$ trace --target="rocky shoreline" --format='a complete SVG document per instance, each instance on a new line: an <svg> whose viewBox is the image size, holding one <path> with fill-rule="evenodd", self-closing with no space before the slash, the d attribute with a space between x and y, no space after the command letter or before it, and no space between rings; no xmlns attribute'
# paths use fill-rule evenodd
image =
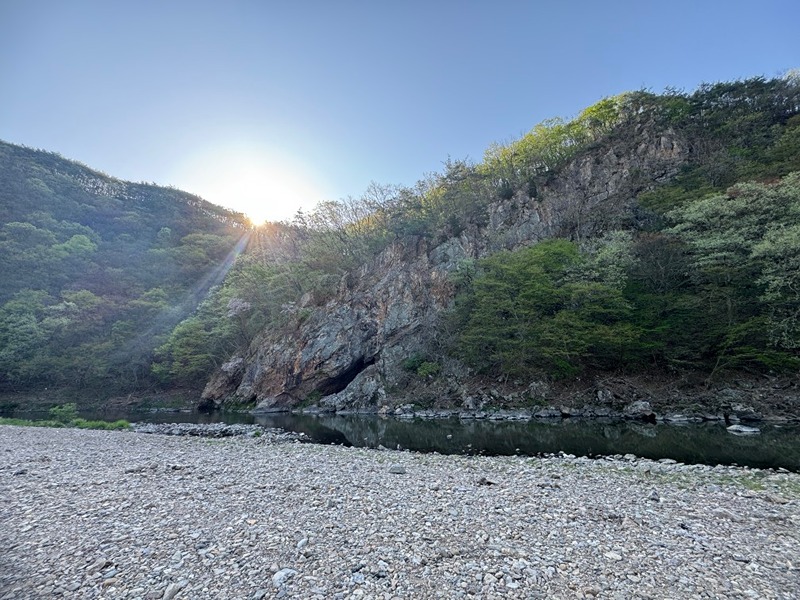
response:
<svg viewBox="0 0 800 600"><path fill-rule="evenodd" d="M800 422L800 415L764 415L749 406L741 405L724 412L674 412L656 413L648 402L637 401L619 410L595 406L584 406L579 408L566 406L546 406L535 410L525 409L502 409L470 410L442 408L438 409L420 409L411 404L406 404L393 409L381 410L329 410L315 406L292 410L252 410L251 414L270 414L289 412L300 414L375 415L405 419L442 419L512 421L567 419L600 419L614 421L629 420L656 423L679 424L711 422L724 422L727 426L742 423L763 423L779 424Z"/></svg>
<svg viewBox="0 0 800 600"><path fill-rule="evenodd" d="M196 423L157 423L135 422L131 424L131 428L135 433L214 438L223 438L241 436L245 436L253 438L261 438L272 443L279 443L300 440L305 441L305 436L301 433L288 432L281 429L264 427L258 424Z"/></svg>
<svg viewBox="0 0 800 600"><path fill-rule="evenodd" d="M4 498L0 566L0 598L258 599L267 598L337 599L454 598L798 598L800 591L800 474L778 471L656 462L629 456L611 459L446 456L303 444L269 432L216 439L187 436L0 426L0 495Z"/></svg>

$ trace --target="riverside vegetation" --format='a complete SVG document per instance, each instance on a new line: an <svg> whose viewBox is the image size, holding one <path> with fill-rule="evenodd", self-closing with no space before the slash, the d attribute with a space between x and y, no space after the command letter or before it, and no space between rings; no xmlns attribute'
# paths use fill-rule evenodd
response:
<svg viewBox="0 0 800 600"><path fill-rule="evenodd" d="M443 170L410 187L373 185L360 197L324 203L288 223L270 223L252 230L244 218L177 191L118 181L51 154L0 144L0 257L7 272L0 290L0 388L9 397L42 396L44 389L100 390L134 398L174 389L202 390L208 406L317 407L373 410L414 402L472 407L491 402L531 406L548 402L575 383L658 374L671 381L696 381L706 387L745 380L765 382L781 392L782 412L796 415L800 338L800 78L792 72L781 78L705 84L693 93L636 91L601 100L571 120L547 120L519 139L490 147L482 161L447 160ZM523 391L513 394L486 392L505 385ZM734 392L748 400L762 392Z"/></svg>
<svg viewBox="0 0 800 600"><path fill-rule="evenodd" d="M88 420L78 416L75 403L51 407L49 411L49 419L39 419L35 420L0 417L0 425L8 425L57 428L68 427L82 429L119 430L127 430L131 426L128 421L121 419L112 422L101 420Z"/></svg>

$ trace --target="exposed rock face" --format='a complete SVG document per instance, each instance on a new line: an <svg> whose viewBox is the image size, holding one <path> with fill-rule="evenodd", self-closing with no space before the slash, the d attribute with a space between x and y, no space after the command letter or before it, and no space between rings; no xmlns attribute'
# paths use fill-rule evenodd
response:
<svg viewBox="0 0 800 600"><path fill-rule="evenodd" d="M246 356L231 358L209 381L202 396L207 404L222 405L226 400L257 401L259 410L286 410L305 402L317 402L322 409L375 411L408 400L396 391L409 376L402 366L403 361L416 353L436 353L437 329L442 311L451 306L454 290L451 277L465 260L479 258L500 250L525 246L559 234L582 238L636 221L636 194L656 181L669 179L688 158L688 144L670 132L643 133L630 139L649 140L635 148L629 139L609 142L581 154L539 190L536 199L521 195L489 205L487 224L467 227L460 235L433 247L429 241L419 239L394 243L363 267L343 278L337 295L291 331L265 331ZM456 380L458 373L451 372L442 374Z"/></svg>

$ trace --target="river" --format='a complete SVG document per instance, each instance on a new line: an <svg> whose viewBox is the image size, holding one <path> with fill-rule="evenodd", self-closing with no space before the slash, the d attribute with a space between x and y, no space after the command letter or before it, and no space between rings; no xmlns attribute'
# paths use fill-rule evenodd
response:
<svg viewBox="0 0 800 600"><path fill-rule="evenodd" d="M712 422L680 425L580 419L513 421L441 419L399 419L365 415L309 415L284 413L261 415L238 413L145 412L121 414L81 414L87 418L117 419L124 418L130 421L209 423L213 422L252 423L303 433L317 443L387 448L447 454L536 455L561 452L578 456L598 456L631 454L652 459L669 459L689 464L727 464L763 468L783 468L800 472L800 424L758 424L761 434L742 436L728 432L724 424Z"/></svg>

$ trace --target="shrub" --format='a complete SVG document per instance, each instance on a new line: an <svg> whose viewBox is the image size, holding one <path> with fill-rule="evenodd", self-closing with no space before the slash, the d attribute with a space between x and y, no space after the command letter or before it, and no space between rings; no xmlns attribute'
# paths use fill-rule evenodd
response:
<svg viewBox="0 0 800 600"><path fill-rule="evenodd" d="M78 418L77 411L75 403L69 403L52 407L49 411L50 418L60 423L65 424L72 422Z"/></svg>

